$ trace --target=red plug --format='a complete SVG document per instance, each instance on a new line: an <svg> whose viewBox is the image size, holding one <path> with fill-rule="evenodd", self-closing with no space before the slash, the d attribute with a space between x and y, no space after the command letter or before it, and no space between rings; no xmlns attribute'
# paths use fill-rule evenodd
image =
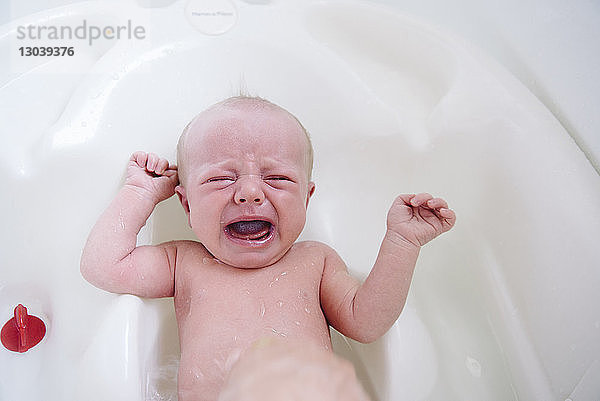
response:
<svg viewBox="0 0 600 401"><path fill-rule="evenodd" d="M0 333L1 341L5 348L11 351L22 353L27 351L39 343L45 335L46 329L44 322L36 316L28 315L27 308L20 304L14 310L14 317L9 320L3 327Z"/></svg>

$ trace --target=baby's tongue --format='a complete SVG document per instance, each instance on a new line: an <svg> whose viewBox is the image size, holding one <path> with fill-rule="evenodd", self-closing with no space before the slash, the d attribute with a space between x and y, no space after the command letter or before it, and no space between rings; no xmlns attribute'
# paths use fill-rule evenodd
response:
<svg viewBox="0 0 600 401"><path fill-rule="evenodd" d="M233 236L241 239L252 240L260 238L266 235L269 231L271 223L260 220L254 220L252 221L241 221L228 225L229 229L229 233Z"/></svg>

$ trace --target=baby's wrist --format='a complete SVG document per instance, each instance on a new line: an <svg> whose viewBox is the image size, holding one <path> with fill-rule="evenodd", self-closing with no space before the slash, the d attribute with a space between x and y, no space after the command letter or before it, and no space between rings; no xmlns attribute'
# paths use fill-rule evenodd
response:
<svg viewBox="0 0 600 401"><path fill-rule="evenodd" d="M403 248L409 250L414 250L418 252L421 248L420 244L411 241L401 234L398 233L392 229L388 228L384 238L391 242L395 245Z"/></svg>
<svg viewBox="0 0 600 401"><path fill-rule="evenodd" d="M159 201L156 196L146 189L138 186L126 183L123 187L122 191L128 194L128 196L133 197L135 201L139 201L150 204L154 207Z"/></svg>

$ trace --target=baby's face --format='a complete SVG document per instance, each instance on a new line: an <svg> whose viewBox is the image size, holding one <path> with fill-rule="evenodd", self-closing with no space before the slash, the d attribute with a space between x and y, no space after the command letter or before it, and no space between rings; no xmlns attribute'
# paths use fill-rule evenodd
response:
<svg viewBox="0 0 600 401"><path fill-rule="evenodd" d="M308 202L314 190L314 183L308 181L307 150L308 145L304 132L294 118L282 110L269 107L256 110L245 107L218 107L205 112L190 125L186 144L185 183L176 190L188 215L189 223L200 241L216 258L230 265L243 268L255 268L267 266L279 260L295 242L304 227Z"/></svg>

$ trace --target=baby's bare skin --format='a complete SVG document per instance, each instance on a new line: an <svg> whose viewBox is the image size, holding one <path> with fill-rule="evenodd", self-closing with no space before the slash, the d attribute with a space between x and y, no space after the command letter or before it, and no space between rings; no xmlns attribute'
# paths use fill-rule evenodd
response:
<svg viewBox="0 0 600 401"><path fill-rule="evenodd" d="M328 326L332 326L345 335L361 342L373 342L389 329L403 309L420 247L454 226L455 216L444 200L425 193L399 195L388 212L387 229L376 261L367 279L362 283L350 275L342 259L327 245L315 241L295 243L305 224L307 206L316 186L310 179L306 137L296 119L277 106L247 101L231 105L220 104L199 115L188 128L179 178L177 167L153 154L136 151L129 160L126 183L92 229L82 255L81 270L84 277L93 284L108 291L148 297L174 297L181 349L178 385L179 401L215 401L228 373L240 355L254 342L265 336L331 349ZM198 241L174 241L152 246L136 246L137 235L157 204L174 194L178 196Z"/></svg>
<svg viewBox="0 0 600 401"><path fill-rule="evenodd" d="M179 375L179 393L182 400L215 399L227 374L241 353L259 338L268 337L312 343L326 350L331 349L328 325L320 306L319 288L324 266L324 250L321 244L314 242L297 242L276 264L260 269L240 269L227 266L214 259L201 244L189 242L185 244L179 244L178 263L175 297L175 305L182 351ZM207 398L197 398L196 394L204 394Z"/></svg>

